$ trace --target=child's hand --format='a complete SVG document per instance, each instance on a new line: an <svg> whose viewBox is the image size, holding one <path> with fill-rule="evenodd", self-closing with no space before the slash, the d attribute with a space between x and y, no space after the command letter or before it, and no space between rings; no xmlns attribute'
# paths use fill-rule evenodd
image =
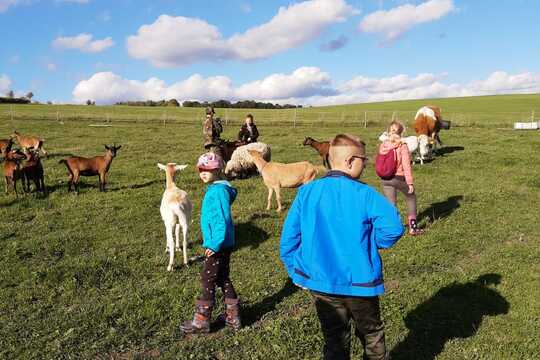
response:
<svg viewBox="0 0 540 360"><path fill-rule="evenodd" d="M216 253L213 250L209 249L205 249L205 257L210 257L214 255Z"/></svg>
<svg viewBox="0 0 540 360"><path fill-rule="evenodd" d="M414 193L414 186L412 185L408 185L408 193L410 194Z"/></svg>

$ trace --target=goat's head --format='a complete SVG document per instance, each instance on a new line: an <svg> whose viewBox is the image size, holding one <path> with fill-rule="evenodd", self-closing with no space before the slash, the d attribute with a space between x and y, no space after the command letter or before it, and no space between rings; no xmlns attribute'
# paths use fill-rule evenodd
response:
<svg viewBox="0 0 540 360"><path fill-rule="evenodd" d="M11 138L12 140L18 137L19 135L20 137L20 133L18 131L14 131L10 136L10 140Z"/></svg>
<svg viewBox="0 0 540 360"><path fill-rule="evenodd" d="M117 152L122 146L116 146L114 143L112 146L104 145L105 149L110 153L113 158L116 156Z"/></svg>
<svg viewBox="0 0 540 360"><path fill-rule="evenodd" d="M314 139L310 137L306 137L303 143L304 146L311 145L314 140Z"/></svg>
<svg viewBox="0 0 540 360"><path fill-rule="evenodd" d="M175 163L169 163L166 165L159 163L157 163L158 168L170 174L174 178L176 174L176 172L183 170L188 166L187 164L181 165L179 165Z"/></svg>

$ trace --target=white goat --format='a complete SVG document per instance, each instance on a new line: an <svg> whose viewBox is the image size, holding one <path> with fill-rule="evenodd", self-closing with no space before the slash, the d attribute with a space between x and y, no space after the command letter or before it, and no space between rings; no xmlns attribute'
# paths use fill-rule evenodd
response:
<svg viewBox="0 0 540 360"><path fill-rule="evenodd" d="M169 251L169 262L167 270L172 272L174 264L174 252L180 250L179 235L180 227L182 227L183 237L183 258L185 266L188 262L187 253L188 226L191 220L192 210L193 206L186 192L178 188L175 184L175 180L176 172L185 169L188 165L178 165L174 163L169 163L165 165L158 163L157 166L166 172L166 188L163 194L160 210L161 215L165 225L167 242L166 251ZM175 232L176 243L176 247L174 246L173 231Z"/></svg>
<svg viewBox="0 0 540 360"><path fill-rule="evenodd" d="M227 163L225 169L225 175L230 178L241 177L245 177L251 173L257 173L257 168L251 156L248 152L248 150L254 150L262 154L263 159L267 161L271 161L271 149L267 144L260 142L252 143L241 146L236 149L231 156L231 159Z"/></svg>

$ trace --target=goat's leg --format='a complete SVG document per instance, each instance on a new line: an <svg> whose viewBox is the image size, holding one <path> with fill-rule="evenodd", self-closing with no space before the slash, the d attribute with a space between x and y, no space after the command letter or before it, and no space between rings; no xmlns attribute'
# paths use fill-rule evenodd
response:
<svg viewBox="0 0 540 360"><path fill-rule="evenodd" d="M10 182L8 177L6 175L5 177L5 194L7 195L9 192L9 186Z"/></svg>
<svg viewBox="0 0 540 360"><path fill-rule="evenodd" d="M102 173L99 173L98 175L99 187L99 191L101 192L105 191L104 188L104 177Z"/></svg>
<svg viewBox="0 0 540 360"><path fill-rule="evenodd" d="M281 212L282 208L281 201L280 191L280 187L279 186L275 188L274 189L274 190L276 194L276 198L278 206L277 211L278 213Z"/></svg>
<svg viewBox="0 0 540 360"><path fill-rule="evenodd" d="M183 244L183 255L184 265L187 265L188 263L187 247L188 235L188 224L187 219L184 224L182 224Z"/></svg>
<svg viewBox="0 0 540 360"><path fill-rule="evenodd" d="M71 192L71 190L73 179L73 175L71 174L69 175L68 184L68 192Z"/></svg>
<svg viewBox="0 0 540 360"><path fill-rule="evenodd" d="M174 266L174 251L173 226L175 225L170 224L166 224L166 232L167 246L169 250L169 263L167 269L167 271L172 271Z"/></svg>
<svg viewBox="0 0 540 360"><path fill-rule="evenodd" d="M75 190L78 196L79 192L79 183L80 177L79 173L75 173L73 176L73 185Z"/></svg>
<svg viewBox="0 0 540 360"><path fill-rule="evenodd" d="M273 189L269 187L268 189L267 206L266 210L270 210L271 208L271 201Z"/></svg>
<svg viewBox="0 0 540 360"><path fill-rule="evenodd" d="M17 182L15 178L11 181L14 181L12 182L16 197L18 198L18 193L16 184Z"/></svg>
<svg viewBox="0 0 540 360"><path fill-rule="evenodd" d="M175 226L175 242L176 240L175 247L175 251L180 251L180 238L179 240L180 225L178 222Z"/></svg>

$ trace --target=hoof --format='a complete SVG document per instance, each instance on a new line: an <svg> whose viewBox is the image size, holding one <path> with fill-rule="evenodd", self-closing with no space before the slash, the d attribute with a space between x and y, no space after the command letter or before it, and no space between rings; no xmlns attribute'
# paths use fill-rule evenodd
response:
<svg viewBox="0 0 540 360"><path fill-rule="evenodd" d="M167 268L168 269L166 270L170 272L174 270L174 267L171 265L170 264Z"/></svg>
<svg viewBox="0 0 540 360"><path fill-rule="evenodd" d="M180 252L181 252L181 248L180 247L176 247L175 250L175 251Z"/></svg>

